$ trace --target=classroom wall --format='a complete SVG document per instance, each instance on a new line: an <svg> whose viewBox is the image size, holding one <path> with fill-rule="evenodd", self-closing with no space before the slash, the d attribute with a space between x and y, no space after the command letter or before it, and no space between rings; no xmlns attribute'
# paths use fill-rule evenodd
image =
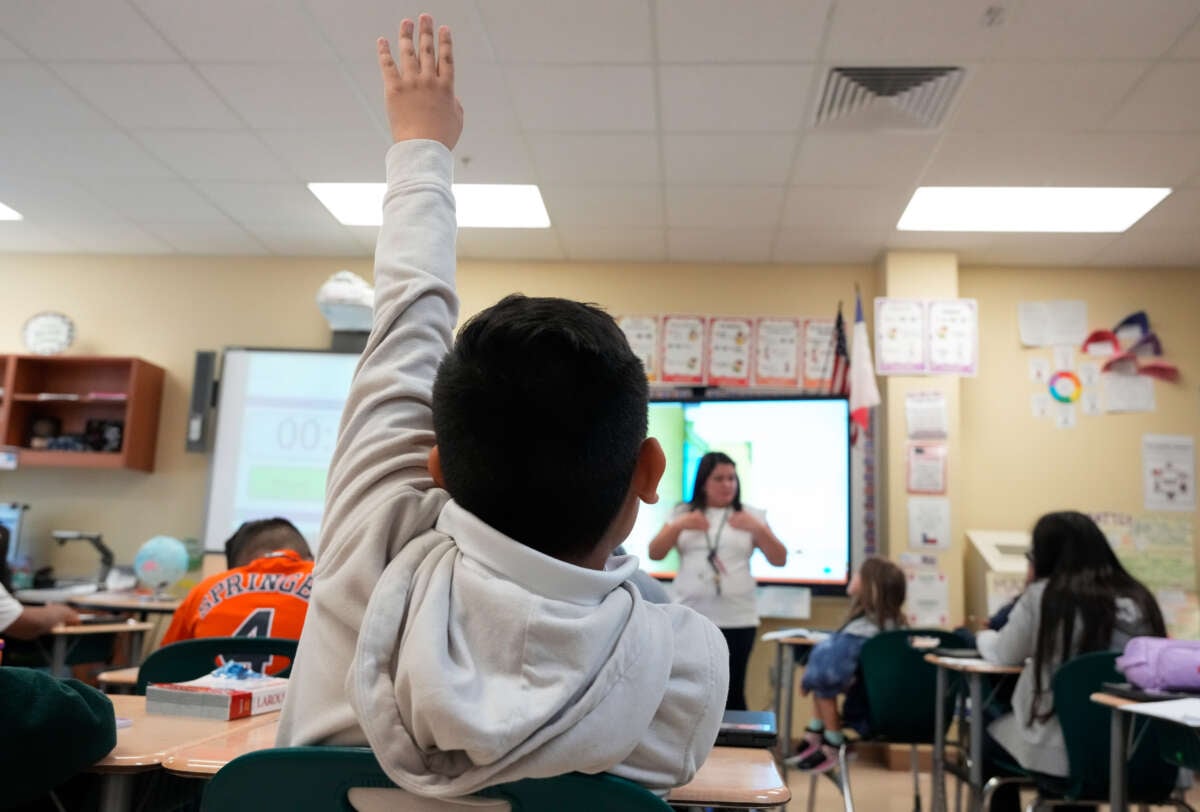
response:
<svg viewBox="0 0 1200 812"><path fill-rule="evenodd" d="M0 499L31 503L27 540L47 546L52 528L101 531L121 562L129 562L139 545L154 534L198 537L202 532L209 456L184 453L184 434L195 350L237 346L328 347L329 331L314 302L318 287L333 272L344 267L371 278L371 262L365 258L288 258L0 255L0 287L10 305L7 327L0 331L0 353L23 353L19 328L30 315L50 308L73 317L78 335L70 354L137 355L167 369L155 473L63 469L32 469L0 473ZM615 312L696 312L713 315L773 315L832 316L838 299L850 300L857 281L867 299L874 295L874 270L868 267L720 266L462 262L458 282L465 317L510 292L564 296L596 302ZM83 544L43 552L62 575L90 575L97 565L94 553Z"/></svg>

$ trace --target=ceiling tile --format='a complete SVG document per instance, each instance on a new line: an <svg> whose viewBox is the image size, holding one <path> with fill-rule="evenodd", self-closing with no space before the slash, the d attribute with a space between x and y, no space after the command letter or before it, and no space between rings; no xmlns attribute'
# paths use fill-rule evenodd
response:
<svg viewBox="0 0 1200 812"><path fill-rule="evenodd" d="M391 140L371 128L349 131L325 131L308 128L303 130L259 130L258 134L270 149L281 158L295 176L307 182L364 182L383 181L385 174L384 157Z"/></svg>
<svg viewBox="0 0 1200 812"><path fill-rule="evenodd" d="M273 254L284 256L363 256L370 253L354 236L338 223L332 222L318 225L295 222L274 222L270 223L249 223L244 226L253 236Z"/></svg>
<svg viewBox="0 0 1200 812"><path fill-rule="evenodd" d="M13 134L0 136L0 174L71 178L150 179L171 177L171 172L149 153L123 133L113 130L96 130L82 137L78 133L48 131L37 134Z"/></svg>
<svg viewBox="0 0 1200 812"><path fill-rule="evenodd" d="M474 128L465 130L454 151L456 160L454 174L456 182L473 183L536 183L535 174L529 156L530 151L522 137L515 133Z"/></svg>
<svg viewBox="0 0 1200 812"><path fill-rule="evenodd" d="M20 212L27 222L50 229L60 229L83 223L109 223L122 220L121 216L74 180L31 176L25 177L0 174L0 201Z"/></svg>
<svg viewBox="0 0 1200 812"><path fill-rule="evenodd" d="M189 184L183 181L133 181L118 183L91 181L82 184L101 204L121 216L137 222L182 223L201 223L228 224L229 218L208 202Z"/></svg>
<svg viewBox="0 0 1200 812"><path fill-rule="evenodd" d="M871 231L820 229L782 229L778 235L771 260L780 263L843 263L872 264L882 252L886 231Z"/></svg>
<svg viewBox="0 0 1200 812"><path fill-rule="evenodd" d="M711 186L669 185L666 190L667 212L667 224L672 227L716 227L721 228L774 226L780 219L784 190L783 186Z"/></svg>
<svg viewBox="0 0 1200 812"><path fill-rule="evenodd" d="M993 0L908 0L892 3L881 3L876 0L838 0L833 11L830 32L825 43L825 59L840 64L876 65L897 62L926 65L944 65L966 60L982 60L996 47L1000 30L983 26L983 15Z"/></svg>
<svg viewBox="0 0 1200 812"><path fill-rule="evenodd" d="M377 226L343 226L354 238L361 248L369 254L373 254L376 247L380 228Z"/></svg>
<svg viewBox="0 0 1200 812"><path fill-rule="evenodd" d="M138 61L178 60L180 56L123 0L5 0L0 28L13 41L36 57L43 59Z"/></svg>
<svg viewBox="0 0 1200 812"><path fill-rule="evenodd" d="M83 130L108 128L110 123L80 99L60 80L42 65L34 62L8 62L0 72L0 109L6 112L0 119L0 132L37 132L47 130Z"/></svg>
<svg viewBox="0 0 1200 812"><path fill-rule="evenodd" d="M741 228L733 229L707 228L671 228L667 233L669 261L676 262L718 263L764 263L770 260L773 230Z"/></svg>
<svg viewBox="0 0 1200 812"><path fill-rule="evenodd" d="M1200 12L1200 4L1195 0L1141 0L1131 3L1126 0L1054 0L1054 2L1026 2L1019 5L1001 27L1001 45L994 56L998 58L1060 59L1125 59L1156 58L1162 56Z"/></svg>
<svg viewBox="0 0 1200 812"><path fill-rule="evenodd" d="M652 59L650 12L648 0L606 0L602 2L565 2L561 0L489 0L478 5L498 62L606 63L648 62Z"/></svg>
<svg viewBox="0 0 1200 812"><path fill-rule="evenodd" d="M133 0L157 30L187 58L196 61L236 61L269 62L326 61L335 58L333 53L316 31L312 21L293 0L205 0L201 3L180 2L176 0ZM237 20L237 25L229 25L229 20Z"/></svg>
<svg viewBox="0 0 1200 812"><path fill-rule="evenodd" d="M662 262L667 258L665 232L661 229L635 228L616 228L585 226L557 226L558 231L566 252L567 259L575 261Z"/></svg>
<svg viewBox="0 0 1200 812"><path fill-rule="evenodd" d="M648 185L629 186L573 185L547 185L540 188L552 223L561 230L565 226L589 226L604 227L623 226L662 227L664 219L661 187Z"/></svg>
<svg viewBox="0 0 1200 812"><path fill-rule="evenodd" d="M8 61L9 60L23 60L28 58L28 55L8 39L0 34L0 60Z"/></svg>
<svg viewBox="0 0 1200 812"><path fill-rule="evenodd" d="M179 253L197 255L260 255L269 253L266 247L249 234L244 228L227 221L223 223L167 223L139 222L141 228L156 238L166 243Z"/></svg>
<svg viewBox="0 0 1200 812"><path fill-rule="evenodd" d="M938 141L938 134L881 132L861 134L813 132L807 135L801 145L792 179L793 184L837 186L902 186L914 183L929 160Z"/></svg>
<svg viewBox="0 0 1200 812"><path fill-rule="evenodd" d="M1196 104L1197 88L1200 84L1200 61L1162 63L1152 69L1145 79L1124 102L1108 122L1106 129L1143 132L1159 132L1200 131L1200 104Z"/></svg>
<svg viewBox="0 0 1200 812"><path fill-rule="evenodd" d="M792 131L800 128L813 83L814 69L808 66L664 66L659 71L662 111L662 127L665 131L706 132L737 132Z"/></svg>
<svg viewBox="0 0 1200 812"><path fill-rule="evenodd" d="M258 137L246 131L154 130L134 132L134 137L156 156L184 178L195 180L281 181L299 179Z"/></svg>
<svg viewBox="0 0 1200 812"><path fill-rule="evenodd" d="M393 0L355 0L351 4L341 0L306 0L305 4L318 29L346 62L351 63L364 54L374 60L376 37L387 37L396 50L399 25L405 14L415 19L415 12L401 7ZM492 46L484 30L473 0L422 0L418 7L433 16L435 26L447 25L452 29L456 66L493 61Z"/></svg>
<svg viewBox="0 0 1200 812"><path fill-rule="evenodd" d="M1178 186L1200 168L1200 140L1184 135L1132 134L1102 134L951 133L946 135L920 181L922 185L973 185Z"/></svg>
<svg viewBox="0 0 1200 812"><path fill-rule="evenodd" d="M786 181L798 138L793 135L771 134L726 135L716 134L665 134L663 138L665 169L668 182L688 183L773 184L781 185Z"/></svg>
<svg viewBox="0 0 1200 812"><path fill-rule="evenodd" d="M27 221L0 221L0 253L69 253L79 251L78 247L69 241L65 235Z"/></svg>
<svg viewBox="0 0 1200 812"><path fill-rule="evenodd" d="M830 7L830 0L797 3L792 0L758 0L752 4L741 4L734 9L726 0L658 0L655 4L658 53L660 62L750 62L773 61L786 62L811 61L817 52Z"/></svg>
<svg viewBox="0 0 1200 812"><path fill-rule="evenodd" d="M55 64L54 68L64 80L99 109L120 125L129 128L223 129L240 127L238 119L190 66L182 65L117 64L72 62Z"/></svg>
<svg viewBox="0 0 1200 812"><path fill-rule="evenodd" d="M659 166L657 141L652 134L637 134L535 133L528 136L534 164L540 181L547 183L656 183L663 176Z"/></svg>
<svg viewBox="0 0 1200 812"><path fill-rule="evenodd" d="M528 130L571 131L651 131L656 127L653 74L650 67L599 65L591 66L557 65L551 66L512 66L506 69L511 93L520 125Z"/></svg>
<svg viewBox="0 0 1200 812"><path fill-rule="evenodd" d="M70 238L80 251L88 253L139 254L165 254L174 253L174 249L166 242L153 236L144 230L132 224L120 223L77 223L70 227Z"/></svg>
<svg viewBox="0 0 1200 812"><path fill-rule="evenodd" d="M1200 267L1200 232L1194 226L1187 229L1143 229L1135 228L1119 237L1089 258L1087 264L1098 266L1121 266L1141 268L1166 267Z"/></svg>
<svg viewBox="0 0 1200 812"><path fill-rule="evenodd" d="M892 231L886 238L884 245L885 250L916 251L937 251L964 252L989 246L997 236L993 233L967 232L934 232Z"/></svg>
<svg viewBox="0 0 1200 812"><path fill-rule="evenodd" d="M911 195L909 188L793 186L789 189L782 221L783 227L798 230L828 229L882 232L886 233L894 229Z"/></svg>
<svg viewBox="0 0 1200 812"><path fill-rule="evenodd" d="M245 225L290 225L320 229L327 226L340 226L337 222L302 183L197 182L197 186L211 202L235 220Z"/></svg>
<svg viewBox="0 0 1200 812"><path fill-rule="evenodd" d="M1176 59L1200 59L1200 21L1192 25L1191 29L1177 42L1170 53L1171 58Z"/></svg>
<svg viewBox="0 0 1200 812"><path fill-rule="evenodd" d="M1117 235L1109 234L1001 234L993 234L987 244L963 249L959 255L959 263L974 265L1041 265L1065 267L1087 265L1090 258L1113 242Z"/></svg>
<svg viewBox="0 0 1200 812"><path fill-rule="evenodd" d="M554 229L491 229L470 228L458 230L457 253L459 257L484 260L495 259L543 260L562 260L566 258Z"/></svg>
<svg viewBox="0 0 1200 812"><path fill-rule="evenodd" d="M337 66L322 64L266 64L258 65L205 63L197 66L202 74L251 127L258 129L302 129L335 125L344 130L368 130L377 124L367 112L354 88Z"/></svg>
<svg viewBox="0 0 1200 812"><path fill-rule="evenodd" d="M1028 63L1003 62L981 66L971 73L950 121L952 130L1013 131L1077 131L1098 129L1146 70L1150 63L1132 62Z"/></svg>
<svg viewBox="0 0 1200 812"><path fill-rule="evenodd" d="M1173 192L1133 226L1134 229L1193 229L1200 225L1200 189L1192 188L1184 188Z"/></svg>

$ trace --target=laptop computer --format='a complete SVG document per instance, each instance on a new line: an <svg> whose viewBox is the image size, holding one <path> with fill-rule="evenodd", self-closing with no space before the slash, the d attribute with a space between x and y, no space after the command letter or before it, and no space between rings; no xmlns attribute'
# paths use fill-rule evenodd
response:
<svg viewBox="0 0 1200 812"><path fill-rule="evenodd" d="M724 714L715 742L717 746L751 747L768 748L775 747L778 735L775 713L767 711L741 711L727 710Z"/></svg>

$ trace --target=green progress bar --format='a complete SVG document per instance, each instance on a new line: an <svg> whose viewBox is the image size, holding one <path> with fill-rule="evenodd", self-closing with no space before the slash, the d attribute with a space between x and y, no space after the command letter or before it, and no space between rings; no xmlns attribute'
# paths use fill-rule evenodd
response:
<svg viewBox="0 0 1200 812"><path fill-rule="evenodd" d="M326 486L327 469L319 467L301 467L257 466L249 470L247 493L248 498L302 501L323 500Z"/></svg>

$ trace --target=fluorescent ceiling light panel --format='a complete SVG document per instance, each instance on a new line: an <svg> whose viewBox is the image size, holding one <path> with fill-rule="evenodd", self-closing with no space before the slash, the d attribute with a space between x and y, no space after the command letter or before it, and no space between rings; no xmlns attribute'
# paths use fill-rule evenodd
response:
<svg viewBox="0 0 1200 812"><path fill-rule="evenodd" d="M0 204L0 221L10 221L22 220L23 216L15 210L1 203Z"/></svg>
<svg viewBox="0 0 1200 812"><path fill-rule="evenodd" d="M919 187L913 196L897 225L898 230L909 231L1006 232L1124 232L1172 192L1170 188L1038 187Z"/></svg>
<svg viewBox="0 0 1200 812"><path fill-rule="evenodd" d="M463 228L549 228L550 221L537 185L471 184L454 184L452 188L456 199L457 225ZM381 224L382 203L386 188L385 183L308 183L308 189L342 224L360 226L377 226Z"/></svg>

